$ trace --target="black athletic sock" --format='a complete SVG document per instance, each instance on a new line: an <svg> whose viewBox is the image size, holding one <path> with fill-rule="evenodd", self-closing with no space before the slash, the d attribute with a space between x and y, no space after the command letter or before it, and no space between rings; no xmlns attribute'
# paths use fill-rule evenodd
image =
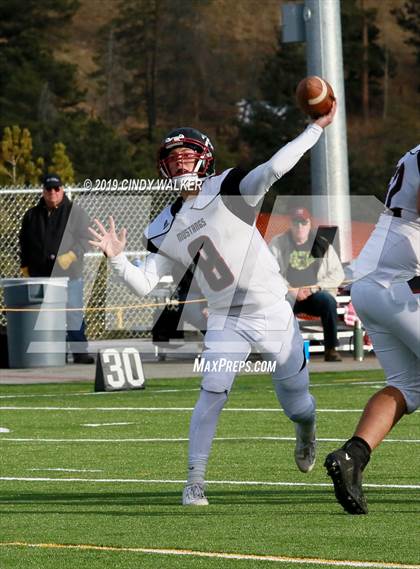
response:
<svg viewBox="0 0 420 569"><path fill-rule="evenodd" d="M354 436L343 445L342 449L349 453L352 458L361 465L363 471L370 459L371 449L367 442L359 436Z"/></svg>

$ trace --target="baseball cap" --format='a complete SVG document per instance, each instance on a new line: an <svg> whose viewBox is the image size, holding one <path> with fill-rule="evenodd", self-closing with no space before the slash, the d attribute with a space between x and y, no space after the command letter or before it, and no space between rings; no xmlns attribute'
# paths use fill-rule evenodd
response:
<svg viewBox="0 0 420 569"><path fill-rule="evenodd" d="M301 220L305 221L311 219L311 215L308 209L307 209L303 207L297 207L293 209L292 209L290 213L290 216L292 220Z"/></svg>
<svg viewBox="0 0 420 569"><path fill-rule="evenodd" d="M50 174L45 175L42 180L43 187L46 189L60 187L62 186L62 182L60 176L54 173L50 173Z"/></svg>

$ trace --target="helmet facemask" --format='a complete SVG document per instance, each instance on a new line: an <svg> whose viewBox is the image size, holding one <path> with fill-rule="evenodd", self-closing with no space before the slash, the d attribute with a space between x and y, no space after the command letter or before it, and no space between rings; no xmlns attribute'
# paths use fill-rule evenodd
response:
<svg viewBox="0 0 420 569"><path fill-rule="evenodd" d="M214 162L213 147L209 139L200 132L190 128L182 128L171 132L164 140L159 150L158 161L159 170L162 176L173 180L175 186L183 186L188 185L192 188L201 179L214 174ZM170 152L175 149L185 149L185 152L173 153ZM173 167L176 163L176 169Z"/></svg>

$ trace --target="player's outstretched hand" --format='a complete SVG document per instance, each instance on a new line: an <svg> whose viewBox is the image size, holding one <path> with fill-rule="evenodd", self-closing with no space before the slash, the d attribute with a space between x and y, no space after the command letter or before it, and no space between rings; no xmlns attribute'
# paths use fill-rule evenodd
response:
<svg viewBox="0 0 420 569"><path fill-rule="evenodd" d="M97 219L94 220L98 228L98 232L94 228L89 228L89 232L94 236L95 240L90 240L89 243L98 249L102 250L107 257L113 257L119 254L124 250L126 243L126 230L124 227L117 235L114 221L112 215L109 218L109 230L106 230L102 223Z"/></svg>
<svg viewBox="0 0 420 569"><path fill-rule="evenodd" d="M328 114L322 116L315 120L314 119L314 124L316 124L324 128L330 124L331 124L334 118L336 112L337 106L337 105L336 101L334 101L330 111Z"/></svg>

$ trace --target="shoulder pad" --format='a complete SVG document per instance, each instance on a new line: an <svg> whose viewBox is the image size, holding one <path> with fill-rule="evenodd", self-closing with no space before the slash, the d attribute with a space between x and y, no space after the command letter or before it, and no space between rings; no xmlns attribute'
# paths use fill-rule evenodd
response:
<svg viewBox="0 0 420 569"><path fill-rule="evenodd" d="M148 250L155 253L157 252L165 236L171 228L176 215L182 205L182 198L178 198L174 203L165 207L144 230L143 239L143 243Z"/></svg>

